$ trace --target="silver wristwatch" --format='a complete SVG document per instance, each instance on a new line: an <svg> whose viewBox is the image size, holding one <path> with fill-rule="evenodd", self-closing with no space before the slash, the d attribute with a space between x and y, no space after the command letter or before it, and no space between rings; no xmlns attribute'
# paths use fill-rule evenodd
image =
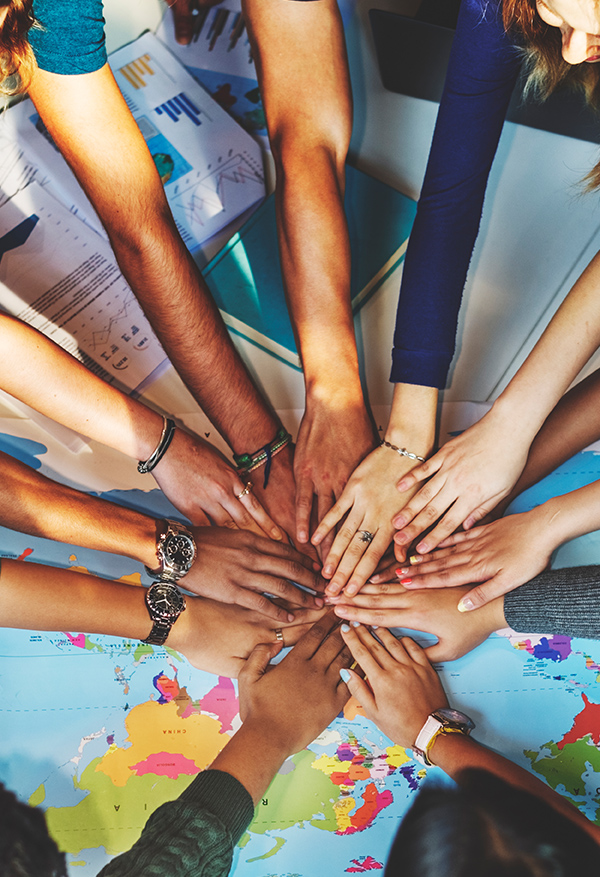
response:
<svg viewBox="0 0 600 877"><path fill-rule="evenodd" d="M150 634L142 642L154 645L164 645L172 627L186 607L185 597L176 585L170 581L158 580L146 590L145 599L149 614L153 624Z"/></svg>
<svg viewBox="0 0 600 877"><path fill-rule="evenodd" d="M474 728L476 724L465 714L457 710L448 707L439 709L430 714L418 735L412 748L415 758L421 763L427 766L433 766L428 756L436 738L439 734L460 733L467 737Z"/></svg>
<svg viewBox="0 0 600 877"><path fill-rule="evenodd" d="M156 569L146 568L148 574L163 581L176 582L188 573L193 564L197 554L196 544L192 533L183 525L171 520L165 520L163 529L157 538L156 553L159 565Z"/></svg>

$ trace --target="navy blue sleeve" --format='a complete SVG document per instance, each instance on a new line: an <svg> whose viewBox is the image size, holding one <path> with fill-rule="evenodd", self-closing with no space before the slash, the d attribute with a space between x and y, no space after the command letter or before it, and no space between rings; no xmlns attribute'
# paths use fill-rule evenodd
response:
<svg viewBox="0 0 600 877"><path fill-rule="evenodd" d="M443 388L454 352L457 321L466 276L479 226L489 171L496 151L506 111L520 66L518 50L512 45L503 29L499 0L463 0L418 209L406 256L399 300L392 358L391 381Z"/></svg>
<svg viewBox="0 0 600 877"><path fill-rule="evenodd" d="M34 14L41 27L33 27L28 34L39 68L52 73L71 75L94 72L104 66L107 60L104 32L103 0L34 0Z"/></svg>

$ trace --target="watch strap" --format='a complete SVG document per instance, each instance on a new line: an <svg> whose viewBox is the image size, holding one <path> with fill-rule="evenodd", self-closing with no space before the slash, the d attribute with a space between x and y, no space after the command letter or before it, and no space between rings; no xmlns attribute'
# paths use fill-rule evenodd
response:
<svg viewBox="0 0 600 877"><path fill-rule="evenodd" d="M412 748L415 756L418 761L426 766L435 766L429 758L429 754L439 734L451 734L458 733L468 737L475 724L468 717L464 716L465 722L446 720L441 711L430 714L419 733Z"/></svg>
<svg viewBox="0 0 600 877"><path fill-rule="evenodd" d="M146 638L141 640L142 643L154 645L164 645L174 623L174 620L155 618L153 619L153 625L150 634Z"/></svg>
<svg viewBox="0 0 600 877"><path fill-rule="evenodd" d="M162 519L157 522L156 535L156 555L158 563L157 568L145 567L147 574L154 578L176 583L187 574L197 556L197 549L195 540L192 533L183 525L169 519ZM184 534L190 539L193 546L194 556L189 566L183 573L176 570L169 564L164 555L163 551L163 547L170 536L175 537L180 534Z"/></svg>

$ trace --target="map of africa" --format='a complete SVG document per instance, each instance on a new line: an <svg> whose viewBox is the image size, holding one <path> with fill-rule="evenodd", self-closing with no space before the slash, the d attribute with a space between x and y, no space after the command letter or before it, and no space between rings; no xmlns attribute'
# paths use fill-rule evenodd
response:
<svg viewBox="0 0 600 877"><path fill-rule="evenodd" d="M198 772L208 765L239 725L235 682L195 670L174 651L76 631L49 633L0 630L0 779L24 800L44 808L50 831L67 855L70 875L93 876L110 857L131 847L154 808L178 795ZM405 750L385 738L352 700L331 726L307 749L287 760L256 811L255 818L235 851L234 877L317 877L381 871L398 823L421 783L444 779L439 769L424 770ZM452 705L472 715L477 727L474 735L542 778L600 824L600 643L559 637L546 637L505 631L495 635L471 654L439 668ZM126 559L61 545L0 529L1 555L92 571L135 584L147 583L140 565ZM518 500L518 510L600 477L600 455L585 451ZM600 535L592 534L563 547L554 562L559 565L600 562ZM122 489L106 496L165 516L171 510L160 492ZM0 436L0 447L45 471L47 452L43 444ZM260 758L260 752L247 752L248 759Z"/></svg>

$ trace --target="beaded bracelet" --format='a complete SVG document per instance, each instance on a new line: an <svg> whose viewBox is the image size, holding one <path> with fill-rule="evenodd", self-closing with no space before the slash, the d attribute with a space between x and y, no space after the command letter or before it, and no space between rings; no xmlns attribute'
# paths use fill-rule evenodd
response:
<svg viewBox="0 0 600 877"><path fill-rule="evenodd" d="M265 470L263 487L266 488L268 483L270 472L272 458L286 447L291 442L292 438L285 428L281 427L272 441L263 447L252 453L235 454L233 455L238 474L247 474L265 465Z"/></svg>
<svg viewBox="0 0 600 877"><path fill-rule="evenodd" d="M384 446L394 451L400 455L420 462L425 462L425 458L408 451L406 448L400 448L382 439L380 443L381 446Z"/></svg>
<svg viewBox="0 0 600 877"><path fill-rule="evenodd" d="M137 468L140 473L145 474L151 472L160 461L166 452L172 440L176 427L173 420L163 416L163 427L160 439L156 448L146 461L139 461Z"/></svg>

